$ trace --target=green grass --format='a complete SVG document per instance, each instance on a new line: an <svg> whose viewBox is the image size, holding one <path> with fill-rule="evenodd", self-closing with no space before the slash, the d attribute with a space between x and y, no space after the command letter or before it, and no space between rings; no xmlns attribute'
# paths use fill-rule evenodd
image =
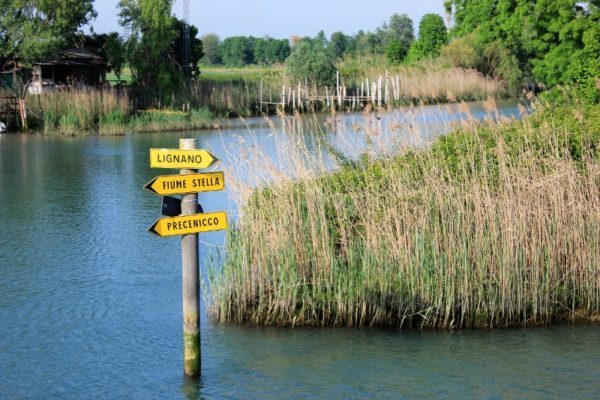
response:
<svg viewBox="0 0 600 400"><path fill-rule="evenodd" d="M133 81L133 76L131 70L128 66L124 66L119 78L114 72L111 72L107 73L106 79L109 81L116 81L121 80L126 81L127 84L131 84Z"/></svg>
<svg viewBox="0 0 600 400"><path fill-rule="evenodd" d="M285 155L296 167L292 174L303 179L286 178L262 156L256 162L255 176L267 177L268 187L261 181L244 184L236 181L235 187L242 202L239 220L228 232L224 265L213 265L209 277L209 314L214 321L285 325L354 326L375 325L401 327L456 328L523 326L546 324L561 320L598 319L600 308L600 106L565 104L538 106L537 114L519 122L474 124L470 122L424 149L408 149L402 155L340 163L338 171L329 173L322 160L304 152L305 144L299 141L295 152L285 148ZM316 173L305 165L322 165Z"/></svg>
<svg viewBox="0 0 600 400"><path fill-rule="evenodd" d="M264 82L270 81L282 81L285 70L283 66L256 66L236 67L214 66L202 66L200 78L202 80L209 80L215 82L227 82L239 80L247 82L260 82L261 78Z"/></svg>

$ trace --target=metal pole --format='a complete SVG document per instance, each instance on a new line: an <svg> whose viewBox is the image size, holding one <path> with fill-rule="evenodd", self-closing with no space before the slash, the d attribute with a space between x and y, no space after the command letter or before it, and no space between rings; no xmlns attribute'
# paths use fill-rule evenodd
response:
<svg viewBox="0 0 600 400"><path fill-rule="evenodd" d="M201 367L200 326L200 305L199 300L200 296L199 273L199 249L198 234L191 234L182 236L182 286L183 308L184 364L184 372L187 377L200 377ZM198 194L188 194L182 196L181 210L183 215L190 215L197 214L198 210ZM197 149L197 139L180 139L180 149ZM198 170L193 170L181 169L180 174L196 173Z"/></svg>

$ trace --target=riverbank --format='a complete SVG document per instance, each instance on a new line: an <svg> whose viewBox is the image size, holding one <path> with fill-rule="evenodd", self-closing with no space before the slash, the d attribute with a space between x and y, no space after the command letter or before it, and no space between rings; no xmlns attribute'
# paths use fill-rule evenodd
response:
<svg viewBox="0 0 600 400"><path fill-rule="evenodd" d="M75 135L89 134L118 135L134 132L150 132L201 129L215 127L220 119L266 115L339 111L388 110L403 106L483 100L490 98L505 98L507 94L502 82L485 77L473 70L444 67L438 64L387 69L383 65L380 69L351 64L341 66L339 87L310 87L301 82L290 82L286 80L283 67L208 68L186 93L175 93L167 104L163 99L131 97L126 89L91 89L61 90L40 95L28 95L25 100L26 130L41 131L46 134Z"/></svg>
<svg viewBox="0 0 600 400"><path fill-rule="evenodd" d="M214 321L272 325L373 326L440 328L500 327L542 325L563 320L598 319L600 308L600 107L563 101L557 104L537 104L536 114L519 121L478 124L468 120L449 135L434 140L431 146L405 149L402 155L375 158L368 154L355 161L338 156L338 169L331 173L325 159L307 153L305 143L298 143L295 153L287 149L285 157L295 157L293 170L287 179L280 171L261 171L269 183L252 182L265 189L252 190L250 185L236 183L236 191L245 201L237 224L228 232L225 265L214 267L209 277L210 293L208 311Z"/></svg>

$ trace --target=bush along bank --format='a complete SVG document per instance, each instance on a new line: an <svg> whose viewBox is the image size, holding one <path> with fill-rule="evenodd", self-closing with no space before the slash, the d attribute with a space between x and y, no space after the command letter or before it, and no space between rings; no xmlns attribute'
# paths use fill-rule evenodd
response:
<svg viewBox="0 0 600 400"><path fill-rule="evenodd" d="M372 326L447 328L500 327L549 324L560 320L597 319L600 313L600 106L566 104L539 106L536 114L516 123L476 125L439 138L428 148L411 150L399 156L375 160L365 156L361 161L346 163L337 170L297 180L276 178L267 187L253 191L240 211L239 222L228 232L224 265L214 265L209 275L208 312L214 321L273 325ZM299 169L292 176L304 176Z"/></svg>

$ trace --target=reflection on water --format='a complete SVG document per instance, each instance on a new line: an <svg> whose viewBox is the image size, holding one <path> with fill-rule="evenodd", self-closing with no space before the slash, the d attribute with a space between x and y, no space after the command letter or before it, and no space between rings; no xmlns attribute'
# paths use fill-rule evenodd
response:
<svg viewBox="0 0 600 400"><path fill-rule="evenodd" d="M160 198L141 189L152 177L166 172L149 169L148 152L149 147L177 147L179 137L197 137L200 146L224 157L223 168L243 174L244 153L256 148L274 156L275 142L299 133L283 132L276 117L271 122L260 119L236 122L218 131L114 137L86 137L76 138L0 135L0 398L160 398L379 398L464 397L591 398L600 393L600 332L596 326L560 327L524 330L433 332L362 329L290 329L217 326L202 320L203 376L199 384L182 378L181 296L179 239L158 239L145 231L159 215ZM304 129L309 148L315 150L322 139L354 157L370 148L385 152L406 139L414 124L427 138L448 130L452 121L464 117L461 110L447 108L442 118L438 108L431 107L387 114L320 116L329 126L320 136ZM235 215L236 206L227 191L200 195L205 211L215 211L225 208ZM201 236L203 258L210 247L223 245L223 232ZM502 114L516 116L520 113L514 104L499 104ZM469 111L476 117L496 117L474 104ZM279 161L284 166L286 155L280 154ZM302 125L310 127L310 116Z"/></svg>

